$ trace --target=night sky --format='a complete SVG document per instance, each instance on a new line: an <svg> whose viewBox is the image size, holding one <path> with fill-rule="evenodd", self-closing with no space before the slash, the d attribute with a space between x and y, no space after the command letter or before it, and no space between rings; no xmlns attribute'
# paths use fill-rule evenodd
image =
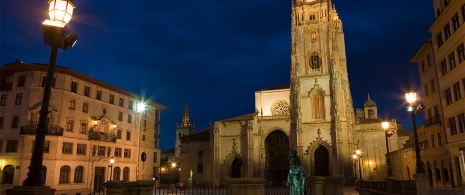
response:
<svg viewBox="0 0 465 195"><path fill-rule="evenodd" d="M291 42L291 0L237 0L233 1L219 0L190 1L186 0L167 1L162 0L110 1L86 0L73 0L76 7L67 31L78 35L79 39L74 48L59 51L57 63L134 93L141 94L169 107L161 114L161 150L174 147L176 124L181 121L184 105L188 101L191 118L199 130L206 128L210 122L254 112L254 91L289 82ZM417 0L399 0L383 1L363 0L355 1L333 0L343 24L348 64L349 78L354 107L361 108L368 95L377 103L379 117L396 118L407 130L412 128L411 116L405 111L404 90L411 83L419 93L420 87L417 65L409 62L430 34L428 29L435 19L431 1ZM44 44L40 25L48 17L46 0L2 1L0 21L0 65L11 63L18 59L26 63L49 63L50 47ZM423 123L422 116L417 121L419 126Z"/></svg>

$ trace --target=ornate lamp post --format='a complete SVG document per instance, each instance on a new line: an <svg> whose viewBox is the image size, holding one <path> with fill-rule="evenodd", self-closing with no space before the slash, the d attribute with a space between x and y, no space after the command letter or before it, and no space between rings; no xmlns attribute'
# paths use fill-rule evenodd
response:
<svg viewBox="0 0 465 195"><path fill-rule="evenodd" d="M387 177L393 177L392 173L391 164L389 148L389 144L388 137L392 136L393 134L393 132L388 132L389 125L389 121L384 117L384 119L382 123L381 122L382 127L385 131L386 150L387 153L386 154L387 172Z"/></svg>
<svg viewBox="0 0 465 195"><path fill-rule="evenodd" d="M54 71L58 50L58 48L66 49L73 47L78 38L75 34L69 34L65 39L64 35L66 30L65 27L72 17L74 6L71 0L49 0L49 12L50 20L45 20L43 23L43 32L44 42L52 47L49 62L43 96L39 119L36 131L35 141L30 164L28 168L27 178L23 182L23 186L43 186L44 182L41 177L41 173L43 160L43 150L45 141L45 137L48 132L48 127L47 120L49 105L51 94L51 89L54 75Z"/></svg>
<svg viewBox="0 0 465 195"><path fill-rule="evenodd" d="M356 162L358 161L359 177L360 180L362 180L361 164L361 158L364 156L361 154L361 150L357 148L357 149L354 153L352 157L353 157L354 161Z"/></svg>
<svg viewBox="0 0 465 195"><path fill-rule="evenodd" d="M113 174L112 171L113 164L115 161L114 157L112 156L109 162L110 162L109 169L110 167L110 179L108 180L112 181Z"/></svg>
<svg viewBox="0 0 465 195"><path fill-rule="evenodd" d="M426 173L421 163L420 149L419 145L417 129L416 125L415 114L423 110L423 106L420 104L416 109L415 107L415 103L417 99L417 97L416 93L413 89L412 87L408 87L406 94L405 95L407 103L408 101L409 106L407 107L407 111L411 113L413 126L414 134L415 145L416 163L416 173L418 174L422 174Z"/></svg>
<svg viewBox="0 0 465 195"><path fill-rule="evenodd" d="M172 176L173 184L174 186L175 179L174 175L175 175L176 166L177 166L176 162L172 162L174 163L171 163L172 171L173 169Z"/></svg>

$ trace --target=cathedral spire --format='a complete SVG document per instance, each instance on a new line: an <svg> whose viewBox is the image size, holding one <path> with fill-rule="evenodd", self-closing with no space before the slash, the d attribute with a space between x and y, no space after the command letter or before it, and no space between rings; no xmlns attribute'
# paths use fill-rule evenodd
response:
<svg viewBox="0 0 465 195"><path fill-rule="evenodd" d="M193 126L190 120L190 116L188 106L187 100L186 102L183 115L181 124L179 125L182 127L191 127Z"/></svg>

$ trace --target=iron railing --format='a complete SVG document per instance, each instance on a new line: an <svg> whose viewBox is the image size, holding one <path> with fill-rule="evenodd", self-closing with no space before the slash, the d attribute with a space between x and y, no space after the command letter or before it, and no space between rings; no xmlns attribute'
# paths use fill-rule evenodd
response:
<svg viewBox="0 0 465 195"><path fill-rule="evenodd" d="M37 127L37 125L28 125L26 126L21 126L20 133L20 135L35 135L36 133L35 131ZM63 136L63 128L57 125L52 125L48 127L48 131L47 135L62 136Z"/></svg>
<svg viewBox="0 0 465 195"><path fill-rule="evenodd" d="M101 189L88 194L89 195L106 195L106 191L105 188L103 188Z"/></svg>
<svg viewBox="0 0 465 195"><path fill-rule="evenodd" d="M440 116L435 116L431 117L425 120L424 123L424 127L427 127L432 126L436 124L442 125L441 124L441 120Z"/></svg>
<svg viewBox="0 0 465 195"><path fill-rule="evenodd" d="M415 180L372 180L368 181L362 180L358 180L355 187L361 190L366 190L376 192L382 194L389 194L410 195L416 195L417 193Z"/></svg>
<svg viewBox="0 0 465 195"><path fill-rule="evenodd" d="M202 185L187 186L173 185L164 185L156 187L155 187L153 193L155 195L227 195L227 190L225 186L213 187L214 186Z"/></svg>
<svg viewBox="0 0 465 195"><path fill-rule="evenodd" d="M91 130L90 132L89 130L89 134L88 136L89 140L96 140L100 141L113 142L115 143L118 136L115 134L111 132L99 132Z"/></svg>

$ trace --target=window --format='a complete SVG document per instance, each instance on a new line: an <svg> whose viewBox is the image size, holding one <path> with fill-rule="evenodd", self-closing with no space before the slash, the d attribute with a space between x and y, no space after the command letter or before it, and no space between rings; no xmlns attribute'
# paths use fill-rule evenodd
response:
<svg viewBox="0 0 465 195"><path fill-rule="evenodd" d="M18 128L19 126L19 118L20 120L19 116L14 116L12 119L12 123L11 128Z"/></svg>
<svg viewBox="0 0 465 195"><path fill-rule="evenodd" d="M43 153L49 153L50 145L50 141L46 140L45 139ZM35 140L32 141L32 146L34 146L35 142ZM33 152L34 148L35 147L31 147L31 153Z"/></svg>
<svg viewBox="0 0 465 195"><path fill-rule="evenodd" d="M461 99L461 94L459 82L458 82L453 85L454 95L455 101L457 101Z"/></svg>
<svg viewBox="0 0 465 195"><path fill-rule="evenodd" d="M46 76L42 76L42 78L41 87L45 87L46 81ZM57 77L54 77L52 83L52 88L55 88L56 78Z"/></svg>
<svg viewBox="0 0 465 195"><path fill-rule="evenodd" d="M457 65L455 61L455 55L453 51L450 55L449 53L449 62L450 70L454 69L456 66Z"/></svg>
<svg viewBox="0 0 465 195"><path fill-rule="evenodd" d="M465 48L463 42L457 49L458 56L459 62L460 63L464 61L465 59Z"/></svg>
<svg viewBox="0 0 465 195"><path fill-rule="evenodd" d="M126 133L126 140L130 140L131 138L131 133L132 132L128 131Z"/></svg>
<svg viewBox="0 0 465 195"><path fill-rule="evenodd" d="M431 65L431 57L428 53L427 58L427 64L429 68Z"/></svg>
<svg viewBox="0 0 465 195"><path fill-rule="evenodd" d="M98 146L98 154L96 155L101 156L105 156L105 152L106 148L105 146Z"/></svg>
<svg viewBox="0 0 465 195"><path fill-rule="evenodd" d="M436 36L438 47L441 47L443 43L442 33L440 31L440 33L436 35Z"/></svg>
<svg viewBox="0 0 465 195"><path fill-rule="evenodd" d="M114 104L114 95L112 94L110 94L109 99L109 103Z"/></svg>
<svg viewBox="0 0 465 195"><path fill-rule="evenodd" d="M445 76L446 75L448 71L447 67L447 63L446 60L444 60L442 61L441 62L442 76Z"/></svg>
<svg viewBox="0 0 465 195"><path fill-rule="evenodd" d="M424 61L421 61L420 66L423 73L425 70L425 66Z"/></svg>
<svg viewBox="0 0 465 195"><path fill-rule="evenodd" d="M429 96L428 86L426 85L424 85L423 89L425 96L425 97Z"/></svg>
<svg viewBox="0 0 465 195"><path fill-rule="evenodd" d="M144 134L142 137L142 141L145 141L146 140L146 136Z"/></svg>
<svg viewBox="0 0 465 195"><path fill-rule="evenodd" d="M323 94L321 92L317 92L313 94L312 101L313 108L312 113L313 119L323 119Z"/></svg>
<svg viewBox="0 0 465 195"><path fill-rule="evenodd" d="M463 7L461 8L462 10L462 17L463 21L461 22L465 22L465 4L461 6Z"/></svg>
<svg viewBox="0 0 465 195"><path fill-rule="evenodd" d="M79 155L85 155L86 153L86 144L77 144L77 149L76 154Z"/></svg>
<svg viewBox="0 0 465 195"><path fill-rule="evenodd" d="M459 133L465 133L465 113L462 113L457 116L458 122L458 127ZM0 147L1 149L1 145L0 143Z"/></svg>
<svg viewBox="0 0 465 195"><path fill-rule="evenodd" d="M7 166L3 167L2 176L2 184L13 184L14 175L15 167L12 165L5 165Z"/></svg>
<svg viewBox="0 0 465 195"><path fill-rule="evenodd" d="M0 129L4 129L4 117L0 117Z"/></svg>
<svg viewBox="0 0 465 195"><path fill-rule="evenodd" d="M154 152L153 159L153 163L158 163L158 153L156 152Z"/></svg>
<svg viewBox="0 0 465 195"><path fill-rule="evenodd" d="M65 165L60 168L60 172L59 183L69 183L69 177L70 171L70 167Z"/></svg>
<svg viewBox="0 0 465 195"><path fill-rule="evenodd" d="M88 97L90 96L90 86L84 86L84 95Z"/></svg>
<svg viewBox="0 0 465 195"><path fill-rule="evenodd" d="M83 107L82 112L87 113L88 113L88 103L87 102L83 102Z"/></svg>
<svg viewBox="0 0 465 195"><path fill-rule="evenodd" d="M438 146L442 146L443 145L442 142L442 134L440 133L438 133Z"/></svg>
<svg viewBox="0 0 465 195"><path fill-rule="evenodd" d="M101 100L102 95L102 91L101 90L97 90L96 93L96 98L97 100Z"/></svg>
<svg viewBox="0 0 465 195"><path fill-rule="evenodd" d="M122 135L122 131L123 130L119 129L117 131L117 138L120 139L121 139Z"/></svg>
<svg viewBox="0 0 465 195"><path fill-rule="evenodd" d="M434 149L435 145L435 136L433 135L431 135L431 140L432 146Z"/></svg>
<svg viewBox="0 0 465 195"><path fill-rule="evenodd" d="M23 94L22 93L18 93L16 94L15 105L21 105L22 99Z"/></svg>
<svg viewBox="0 0 465 195"><path fill-rule="evenodd" d="M450 134L453 135L457 134L456 122L455 117L452 117L448 119L449 124Z"/></svg>
<svg viewBox="0 0 465 195"><path fill-rule="evenodd" d="M120 107L124 107L124 98L120 97L119 101L119 105Z"/></svg>
<svg viewBox="0 0 465 195"><path fill-rule="evenodd" d="M81 124L80 133L85 134L86 134L87 130L87 122L81 122Z"/></svg>
<svg viewBox="0 0 465 195"><path fill-rule="evenodd" d="M18 146L18 142L20 141L16 140L7 140L6 151L6 153L13 153L17 152Z"/></svg>
<svg viewBox="0 0 465 195"><path fill-rule="evenodd" d="M121 157L122 155L122 148L115 148L114 156L117 157Z"/></svg>
<svg viewBox="0 0 465 195"><path fill-rule="evenodd" d="M129 99L128 104L128 109L133 110L133 101L130 101Z"/></svg>
<svg viewBox="0 0 465 195"><path fill-rule="evenodd" d="M435 80L434 79L430 81L431 92L434 93L435 91Z"/></svg>
<svg viewBox="0 0 465 195"><path fill-rule="evenodd" d="M84 168L82 166L78 166L75 168L74 179L74 183L83 183L83 178Z"/></svg>
<svg viewBox="0 0 465 195"><path fill-rule="evenodd" d="M18 77L18 80L17 87L24 87L25 83L26 76L24 75L22 75Z"/></svg>
<svg viewBox="0 0 465 195"><path fill-rule="evenodd" d="M121 171L120 167L115 167L113 173L113 180L117 181L120 180Z"/></svg>
<svg viewBox="0 0 465 195"><path fill-rule="evenodd" d="M1 97L0 102L0 106L5 106L6 105L7 95L8 94L2 94Z"/></svg>
<svg viewBox="0 0 465 195"><path fill-rule="evenodd" d="M124 149L124 158L130 158L131 154L131 150L129 149Z"/></svg>
<svg viewBox="0 0 465 195"><path fill-rule="evenodd" d="M450 26L448 22L444 27L444 32L446 41L451 35Z"/></svg>
<svg viewBox="0 0 465 195"><path fill-rule="evenodd" d="M459 27L460 26L459 21L459 17L457 12L452 18L453 30L456 31Z"/></svg>
<svg viewBox="0 0 465 195"><path fill-rule="evenodd" d="M74 124L74 120L73 119L69 119L67 120L66 131L73 132Z"/></svg>
<svg viewBox="0 0 465 195"><path fill-rule="evenodd" d="M146 131L147 121L145 120L143 120L143 131Z"/></svg>
<svg viewBox="0 0 465 195"><path fill-rule="evenodd" d="M73 143L67 142L63 142L62 150L62 154L72 154L73 148Z"/></svg>
<svg viewBox="0 0 465 195"><path fill-rule="evenodd" d="M118 114L118 121L122 121L123 115L122 111L121 113L120 111Z"/></svg>
<svg viewBox="0 0 465 195"><path fill-rule="evenodd" d="M197 166L197 173L203 173L203 163L198 163Z"/></svg>
<svg viewBox="0 0 465 195"><path fill-rule="evenodd" d="M128 114L128 121L126 122L131 123L132 121L132 115L130 114Z"/></svg>
<svg viewBox="0 0 465 195"><path fill-rule="evenodd" d="M445 91L446 105L450 105L452 103L452 99L451 90L450 88L447 88Z"/></svg>
<svg viewBox="0 0 465 195"><path fill-rule="evenodd" d="M125 167L123 170L123 180L128 181L129 179L129 174L130 170L129 167Z"/></svg>
<svg viewBox="0 0 465 195"><path fill-rule="evenodd" d="M3 140L0 140L0 154L2 152L3 142Z"/></svg>
<svg viewBox="0 0 465 195"><path fill-rule="evenodd" d="M74 99L70 99L69 104L69 109L75 110L75 106L76 100Z"/></svg>
<svg viewBox="0 0 465 195"><path fill-rule="evenodd" d="M317 37L316 32L312 32L311 35L312 42L313 41L315 41Z"/></svg>
<svg viewBox="0 0 465 195"><path fill-rule="evenodd" d="M71 81L71 92L77 93L77 91L78 83L74 81Z"/></svg>

